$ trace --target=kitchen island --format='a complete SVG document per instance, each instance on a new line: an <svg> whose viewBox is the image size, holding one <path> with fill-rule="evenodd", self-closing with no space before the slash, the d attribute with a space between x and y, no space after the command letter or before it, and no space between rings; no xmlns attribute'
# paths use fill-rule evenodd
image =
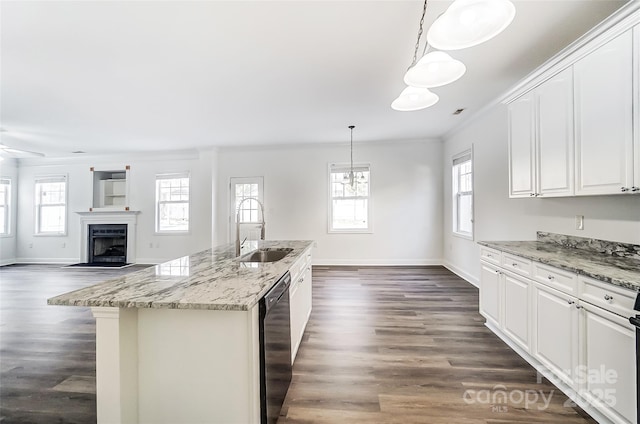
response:
<svg viewBox="0 0 640 424"><path fill-rule="evenodd" d="M279 261L267 263L242 262L236 257L231 243L161 264L89 287L48 299L49 305L91 306L96 322L96 374L98 423L260 423L260 359L258 302L288 270L294 277L294 285L310 260L311 241L265 241L260 243L260 248L279 249L288 248L293 250ZM307 267L308 283L310 288L310 267Z"/></svg>

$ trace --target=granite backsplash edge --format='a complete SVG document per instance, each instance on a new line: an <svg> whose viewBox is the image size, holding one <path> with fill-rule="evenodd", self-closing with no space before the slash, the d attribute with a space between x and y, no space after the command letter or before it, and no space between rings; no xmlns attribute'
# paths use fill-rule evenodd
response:
<svg viewBox="0 0 640 424"><path fill-rule="evenodd" d="M632 259L640 260L640 245L589 238L537 231L537 242L552 243L560 245L564 247L571 248Z"/></svg>

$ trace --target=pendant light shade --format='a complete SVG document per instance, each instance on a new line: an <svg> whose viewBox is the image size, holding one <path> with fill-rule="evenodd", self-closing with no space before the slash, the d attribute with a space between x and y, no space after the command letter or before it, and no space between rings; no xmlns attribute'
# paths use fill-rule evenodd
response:
<svg viewBox="0 0 640 424"><path fill-rule="evenodd" d="M403 90L399 97L392 102L391 106L394 110L401 111L411 111L420 110L431 106L438 102L439 98L437 95L426 88L421 88L409 86Z"/></svg>
<svg viewBox="0 0 640 424"><path fill-rule="evenodd" d="M455 0L451 6L435 21L429 30L427 36L428 43L433 47L442 50L456 50L471 47L482 43L494 37L504 30L512 21L515 15L515 6L508 0Z"/></svg>
<svg viewBox="0 0 640 424"><path fill-rule="evenodd" d="M439 87L453 82L460 78L466 71L466 66L461 62L454 59L446 53L438 51L434 51L427 54L420 59L417 64L409 69L405 75L404 82L410 86L424 88Z"/></svg>

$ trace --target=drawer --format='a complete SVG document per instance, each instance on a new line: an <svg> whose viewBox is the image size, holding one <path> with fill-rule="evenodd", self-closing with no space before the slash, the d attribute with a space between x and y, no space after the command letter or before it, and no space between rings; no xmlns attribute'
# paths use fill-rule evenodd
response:
<svg viewBox="0 0 640 424"><path fill-rule="evenodd" d="M501 252L497 250L491 248L485 247L481 247L480 252L480 256L481 260L498 265L502 264L501 263Z"/></svg>
<svg viewBox="0 0 640 424"><path fill-rule="evenodd" d="M531 274L532 261L528 259L523 258L503 252L502 255L502 266L506 269L517 274L525 276L530 276Z"/></svg>
<svg viewBox="0 0 640 424"><path fill-rule="evenodd" d="M631 316L635 316L637 312L634 311L634 305L637 294L637 292L623 288L604 282L588 277L581 276L578 278L579 284L579 298L585 301L626 318Z"/></svg>
<svg viewBox="0 0 640 424"><path fill-rule="evenodd" d="M297 284L299 279L301 279L304 275L305 270L311 265L311 250L309 249L304 252L292 266L289 270L291 275L292 281L292 285Z"/></svg>
<svg viewBox="0 0 640 424"><path fill-rule="evenodd" d="M576 274L568 271L563 270L540 263L534 262L532 271L534 280L570 295L577 297L578 295L578 280Z"/></svg>

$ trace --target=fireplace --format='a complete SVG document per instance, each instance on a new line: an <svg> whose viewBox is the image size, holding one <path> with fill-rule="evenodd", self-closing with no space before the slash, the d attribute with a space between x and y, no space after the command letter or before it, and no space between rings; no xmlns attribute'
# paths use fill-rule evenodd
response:
<svg viewBox="0 0 640 424"><path fill-rule="evenodd" d="M127 262L127 224L88 224L87 254L88 264L103 264L107 265L124 264Z"/></svg>

